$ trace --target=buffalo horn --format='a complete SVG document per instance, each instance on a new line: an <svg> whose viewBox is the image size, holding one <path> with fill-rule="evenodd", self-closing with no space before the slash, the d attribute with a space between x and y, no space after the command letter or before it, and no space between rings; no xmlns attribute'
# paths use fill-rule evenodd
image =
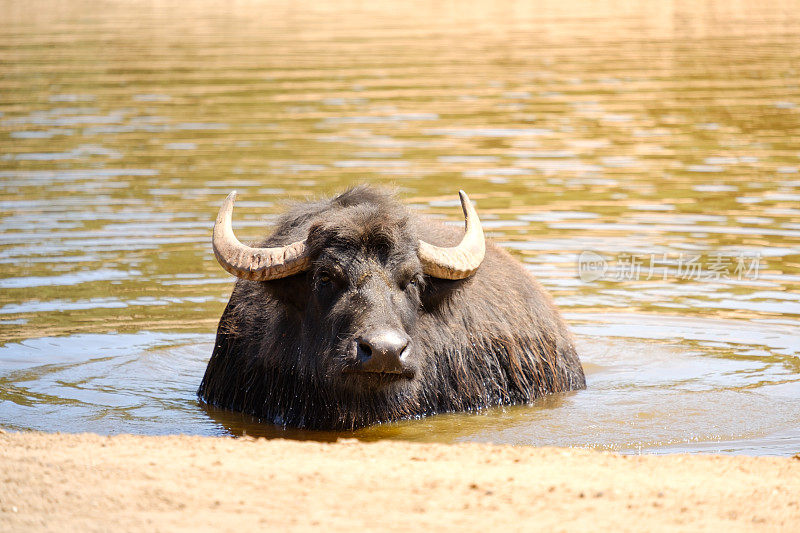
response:
<svg viewBox="0 0 800 533"><path fill-rule="evenodd" d="M466 232L459 245L452 247L438 247L420 240L419 244L418 255L425 273L433 277L453 280L466 278L475 272L483 260L485 253L485 241L483 231L478 216L467 195L464 191L459 191L460 200L465 217Z"/></svg>
<svg viewBox="0 0 800 533"><path fill-rule="evenodd" d="M236 191L232 191L224 201L216 220L214 227L212 241L214 254L222 267L236 277L256 281L264 281L286 277L308 269L311 263L308 253L305 240L292 243L288 245L270 248L255 248L244 245L235 236L232 227L232 216L233 206L237 195Z"/></svg>

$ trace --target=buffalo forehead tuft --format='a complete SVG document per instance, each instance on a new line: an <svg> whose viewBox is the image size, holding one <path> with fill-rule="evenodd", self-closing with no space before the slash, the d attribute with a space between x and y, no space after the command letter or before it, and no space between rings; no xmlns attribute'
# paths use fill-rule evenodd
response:
<svg viewBox="0 0 800 533"><path fill-rule="evenodd" d="M396 204L362 204L343 207L327 213L312 223L308 233L308 242L312 255L318 255L325 249L334 247L386 255L416 253L416 232L410 222L409 216L405 208Z"/></svg>

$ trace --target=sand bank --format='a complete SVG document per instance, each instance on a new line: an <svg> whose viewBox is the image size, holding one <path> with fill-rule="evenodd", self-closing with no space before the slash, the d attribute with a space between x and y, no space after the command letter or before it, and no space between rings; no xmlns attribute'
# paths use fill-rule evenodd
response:
<svg viewBox="0 0 800 533"><path fill-rule="evenodd" d="M578 449L550 449L472 444L449 445L396 442L365 443L342 441L332 444L286 441L175 436L159 437L18 433L0 433L0 530L166 530L215 529L308 530L322 527L328 530L374 529L405 530L412 528L482 531L499 528L515 530L671 530L800 531L800 460L784 458L713 456L704 455L628 456Z"/></svg>

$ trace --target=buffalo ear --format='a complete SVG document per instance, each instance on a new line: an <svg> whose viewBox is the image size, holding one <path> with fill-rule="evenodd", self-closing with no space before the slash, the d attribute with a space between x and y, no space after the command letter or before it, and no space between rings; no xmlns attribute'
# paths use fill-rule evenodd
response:
<svg viewBox="0 0 800 533"><path fill-rule="evenodd" d="M304 314L310 294L311 274L307 271L283 278L265 282L263 282L264 288L271 296L298 313Z"/></svg>
<svg viewBox="0 0 800 533"><path fill-rule="evenodd" d="M453 294L464 282L464 280L454 280L444 279L427 276L425 281L422 285L422 290L420 296L423 308L429 312L441 306L443 302L447 301Z"/></svg>

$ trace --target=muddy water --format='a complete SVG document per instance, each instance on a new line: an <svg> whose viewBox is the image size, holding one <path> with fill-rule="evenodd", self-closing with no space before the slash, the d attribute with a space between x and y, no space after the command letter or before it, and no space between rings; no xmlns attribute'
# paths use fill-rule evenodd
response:
<svg viewBox="0 0 800 533"><path fill-rule="evenodd" d="M800 18L795 2L671 2L639 7L610 2L450 3L315 3L311 6L276 2L33 2L3 2L0 44L0 428L70 431L270 435L328 439L337 435L280 430L231 413L202 410L194 395L211 349L214 328L233 284L209 253L210 225L220 201L233 187L240 191L235 227L242 238L257 238L286 201L335 192L356 181L393 185L412 207L430 215L458 220L456 189L465 188L477 204L489 236L509 249L548 287L576 332L587 374L589 390L545 398L535 404L370 427L355 437L590 446L632 452L707 451L787 455L800 451Z"/></svg>

